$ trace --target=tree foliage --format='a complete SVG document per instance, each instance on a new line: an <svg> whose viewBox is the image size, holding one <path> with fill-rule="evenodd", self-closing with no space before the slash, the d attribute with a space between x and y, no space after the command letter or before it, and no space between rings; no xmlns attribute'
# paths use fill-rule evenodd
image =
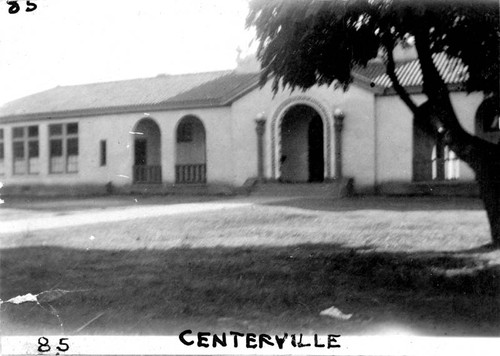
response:
<svg viewBox="0 0 500 356"><path fill-rule="evenodd" d="M498 3L494 1L469 1L363 0L308 0L298 1L276 0L255 0L251 2L247 25L256 27L259 43L258 56L261 61L264 82L270 74L275 75L274 90L279 89L279 83L293 87L308 88L316 84L339 84L345 88L352 80L352 69L359 65L363 66L378 56L381 50L386 53L397 45L406 42L410 37L428 41L430 53L444 52L451 56L460 58L468 69L467 90L474 91L498 92L499 74L499 39L500 35Z"/></svg>

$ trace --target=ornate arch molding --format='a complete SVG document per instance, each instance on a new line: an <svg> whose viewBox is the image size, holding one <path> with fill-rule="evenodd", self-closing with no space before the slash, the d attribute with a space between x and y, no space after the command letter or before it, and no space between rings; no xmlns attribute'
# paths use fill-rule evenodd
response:
<svg viewBox="0 0 500 356"><path fill-rule="evenodd" d="M285 99L276 109L273 114L271 120L271 158L272 178L277 179L281 176L281 166L278 158L281 157L282 146L281 139L281 127L283 118L291 107L298 105L305 105L314 109L320 116L323 123L324 147L325 157L324 155L325 179L331 177L331 163L332 151L331 146L332 129L333 131L331 116L325 105L324 105L318 100L305 95L299 95Z"/></svg>

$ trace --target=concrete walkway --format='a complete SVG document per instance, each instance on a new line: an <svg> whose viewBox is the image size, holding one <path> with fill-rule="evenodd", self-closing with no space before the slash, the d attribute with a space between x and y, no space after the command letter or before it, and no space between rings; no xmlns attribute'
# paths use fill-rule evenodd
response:
<svg viewBox="0 0 500 356"><path fill-rule="evenodd" d="M209 202L182 204L160 205L152 205L132 207L124 207L107 209L102 211L73 211L63 215L51 215L43 217L33 217L25 219L20 219L8 221L0 221L0 234L17 233L29 231L43 230L96 224L110 222L114 222L179 214L194 213L240 208L251 206L255 203L251 201L242 201L236 202L220 201L218 202Z"/></svg>

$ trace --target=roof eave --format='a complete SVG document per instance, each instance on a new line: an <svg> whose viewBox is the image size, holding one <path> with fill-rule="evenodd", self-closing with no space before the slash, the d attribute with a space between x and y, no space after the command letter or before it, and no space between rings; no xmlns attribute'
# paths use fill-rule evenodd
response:
<svg viewBox="0 0 500 356"><path fill-rule="evenodd" d="M405 89L408 94L412 95L419 94L423 94L423 89L422 85L414 85L412 86L406 86ZM385 88L377 87L381 89L378 93L375 94L378 96L389 96L398 95L394 88L392 86L390 87ZM447 85L448 89L450 92L454 92L465 91L465 87L463 83L452 83Z"/></svg>
<svg viewBox="0 0 500 356"><path fill-rule="evenodd" d="M75 118L81 117L98 116L121 114L125 114L166 111L207 108L222 107L229 105L218 100L213 100L209 101L203 100L199 101L179 102L156 104L113 107L92 109L86 109L65 111L33 113L0 117L0 123L9 123L21 121L52 119Z"/></svg>

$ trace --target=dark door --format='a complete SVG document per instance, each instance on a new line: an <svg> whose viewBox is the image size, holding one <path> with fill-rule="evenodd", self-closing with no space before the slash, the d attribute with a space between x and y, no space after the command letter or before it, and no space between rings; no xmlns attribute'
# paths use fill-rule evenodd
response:
<svg viewBox="0 0 500 356"><path fill-rule="evenodd" d="M322 182L324 179L324 163L323 140L323 123L321 119L318 115L314 115L309 125L308 134L308 147L309 153L308 157L309 169L309 182Z"/></svg>
<svg viewBox="0 0 500 356"><path fill-rule="evenodd" d="M137 166L142 165L147 165L147 140L145 139L136 139L135 142L135 163L133 163Z"/></svg>

